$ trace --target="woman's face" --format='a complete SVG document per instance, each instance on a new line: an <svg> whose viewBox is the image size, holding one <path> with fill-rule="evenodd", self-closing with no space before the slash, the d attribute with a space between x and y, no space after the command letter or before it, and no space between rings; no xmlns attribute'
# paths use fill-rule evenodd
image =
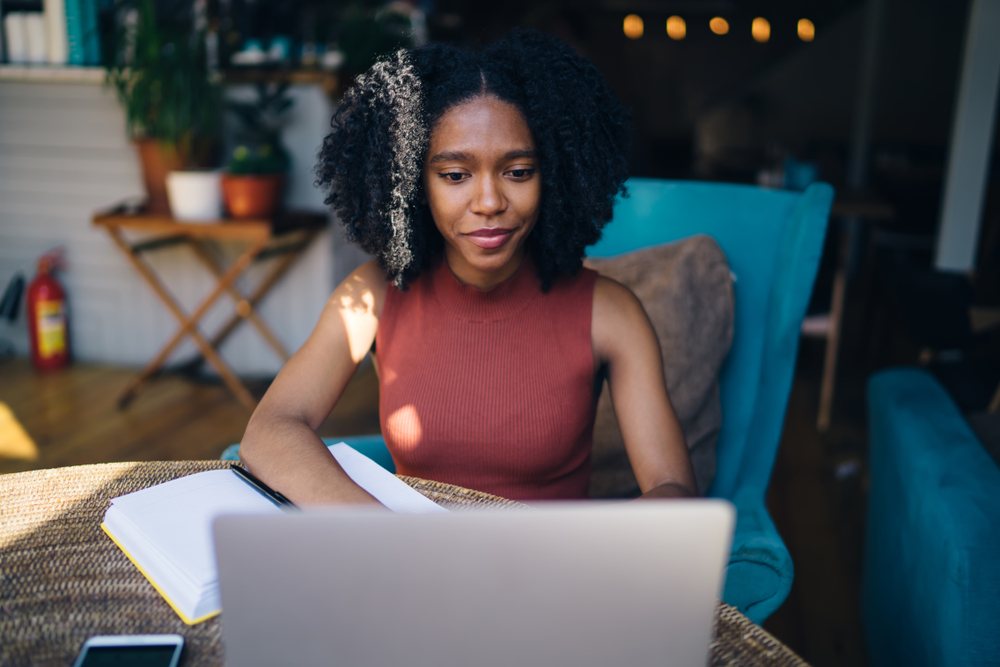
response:
<svg viewBox="0 0 1000 667"><path fill-rule="evenodd" d="M424 168L424 182L427 201L436 226L444 238L446 258L453 273L464 283L487 289L509 278L517 271L525 252L525 243L538 218L541 198L541 185L534 140L523 116L515 106L491 97L477 97L446 112L433 129Z"/></svg>

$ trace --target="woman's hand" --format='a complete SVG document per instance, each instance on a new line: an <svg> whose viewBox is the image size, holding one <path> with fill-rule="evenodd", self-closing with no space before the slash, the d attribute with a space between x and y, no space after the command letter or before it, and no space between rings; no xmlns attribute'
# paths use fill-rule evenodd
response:
<svg viewBox="0 0 1000 667"><path fill-rule="evenodd" d="M251 472L296 503L302 505L337 502L348 503L378 503L375 499L354 482L343 470L315 432L328 415L374 341L386 291L386 278L375 262L371 261L358 268L336 289L328 301L312 334L279 373L251 417L240 447L240 458Z"/></svg>
<svg viewBox="0 0 1000 667"><path fill-rule="evenodd" d="M592 319L592 337L596 368L605 367L612 402L629 459L644 498L666 498L696 496L696 485L684 437L667 393L659 344L652 326L640 302L629 289L611 279L598 277L595 289Z"/></svg>

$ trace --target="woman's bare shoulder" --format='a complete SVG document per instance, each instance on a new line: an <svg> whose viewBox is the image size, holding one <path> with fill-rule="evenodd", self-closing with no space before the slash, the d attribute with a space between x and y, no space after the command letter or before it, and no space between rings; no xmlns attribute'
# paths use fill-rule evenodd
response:
<svg viewBox="0 0 1000 667"><path fill-rule="evenodd" d="M372 259L360 265L336 288L331 299L337 301L341 307L360 308L374 311L376 315L380 314L384 303L388 284L385 273L376 260Z"/></svg>
<svg viewBox="0 0 1000 667"><path fill-rule="evenodd" d="M379 265L377 259L371 259L358 266L348 277L344 282L352 279L362 282L371 289L378 289L384 293L388 282L385 272Z"/></svg>
<svg viewBox="0 0 1000 667"><path fill-rule="evenodd" d="M599 317L603 320L619 317L632 318L640 316L645 320L645 313L639 300L628 287L610 278L599 275L595 281L593 306L595 319Z"/></svg>
<svg viewBox="0 0 1000 667"><path fill-rule="evenodd" d="M633 344L636 332L650 327L648 318L640 301L629 288L610 278L598 276L595 283L592 318L592 341L595 353L599 359L606 360Z"/></svg>

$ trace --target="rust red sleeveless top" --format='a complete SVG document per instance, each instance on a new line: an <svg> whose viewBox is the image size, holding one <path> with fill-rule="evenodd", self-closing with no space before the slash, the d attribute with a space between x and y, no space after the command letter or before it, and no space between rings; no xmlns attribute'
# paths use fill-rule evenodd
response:
<svg viewBox="0 0 1000 667"><path fill-rule="evenodd" d="M460 283L447 266L442 253L404 292L389 284L376 338L380 391L380 418L383 435L399 474L441 481L513 499L563 499L586 498L596 399L591 334L591 317L596 273L588 269L557 279L548 293L542 293L540 280L528 254L514 277L487 291Z"/></svg>

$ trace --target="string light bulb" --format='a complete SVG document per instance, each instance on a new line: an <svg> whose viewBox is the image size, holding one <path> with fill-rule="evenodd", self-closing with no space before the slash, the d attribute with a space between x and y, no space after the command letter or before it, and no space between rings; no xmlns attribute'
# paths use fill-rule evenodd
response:
<svg viewBox="0 0 1000 667"><path fill-rule="evenodd" d="M642 37L644 32L644 24L642 18L635 14L631 14L626 16L623 23L623 30L625 35L630 39L636 40Z"/></svg>
<svg viewBox="0 0 1000 667"><path fill-rule="evenodd" d="M682 17L674 15L668 18L666 22L666 31L669 37L674 40L683 40L686 36L686 22Z"/></svg>
<svg viewBox="0 0 1000 667"><path fill-rule="evenodd" d="M798 21L797 30L799 38L805 42L812 42L815 37L815 26L811 20L803 18Z"/></svg>
<svg viewBox="0 0 1000 667"><path fill-rule="evenodd" d="M712 32L718 35L724 35L728 33L730 28L728 21L721 17L716 16L709 21L709 26Z"/></svg>
<svg viewBox="0 0 1000 667"><path fill-rule="evenodd" d="M769 41L771 31L771 27L769 21L762 17L758 17L753 20L751 30L753 39L759 43L765 43Z"/></svg>

